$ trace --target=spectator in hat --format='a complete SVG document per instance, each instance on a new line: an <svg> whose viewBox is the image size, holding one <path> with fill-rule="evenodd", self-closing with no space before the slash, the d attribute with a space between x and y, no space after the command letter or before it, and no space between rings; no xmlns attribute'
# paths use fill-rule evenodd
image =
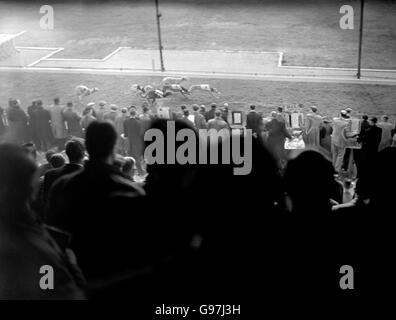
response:
<svg viewBox="0 0 396 320"><path fill-rule="evenodd" d="M39 145L38 137L37 132L39 129L37 124L36 117L37 104L37 100L34 100L30 106L29 105L27 109L28 119L28 135L30 140L37 146Z"/></svg>
<svg viewBox="0 0 396 320"><path fill-rule="evenodd" d="M227 123L222 118L222 111L220 110L215 110L214 113L214 119L210 119L208 122L208 129L213 129L217 131L219 131L223 129L228 129L229 127Z"/></svg>
<svg viewBox="0 0 396 320"><path fill-rule="evenodd" d="M376 172L372 167L375 162L377 158L379 147L381 141L382 133L382 129L377 126L377 121L378 121L376 117L372 117L369 121L370 127L366 132L362 139L360 138L361 145L360 158L358 164L358 173L359 177L358 192L360 199L366 199L370 198L370 191L372 187L372 182L374 178Z"/></svg>
<svg viewBox="0 0 396 320"><path fill-rule="evenodd" d="M362 120L360 128L360 135L364 135L366 131L370 129L369 119L367 115L362 115Z"/></svg>
<svg viewBox="0 0 396 320"><path fill-rule="evenodd" d="M146 120L150 121L152 119L152 115L150 113L150 109L148 105L146 104L145 103L142 107L142 114L139 115L139 119L142 120Z"/></svg>
<svg viewBox="0 0 396 320"><path fill-rule="evenodd" d="M311 107L311 112L306 115L305 134L305 142L307 146L309 146L317 148L320 146L320 128L322 124L323 118L317 113L317 109L316 105Z"/></svg>
<svg viewBox="0 0 396 320"><path fill-rule="evenodd" d="M222 113L223 111L222 116L222 118L224 121L228 123L229 111L229 107L228 103L224 103Z"/></svg>
<svg viewBox="0 0 396 320"><path fill-rule="evenodd" d="M347 143L346 130L348 123L348 116L346 111L342 110L340 113L340 117L335 117L333 120L333 124L331 140L332 146L332 162L336 172L340 173L343 162L344 157Z"/></svg>
<svg viewBox="0 0 396 320"><path fill-rule="evenodd" d="M391 146L392 144L392 135L393 125L389 122L389 118L387 115L383 115L381 118L382 121L378 123L378 127L382 129L382 133L381 140L379 147L379 151Z"/></svg>
<svg viewBox="0 0 396 320"><path fill-rule="evenodd" d="M82 170L83 166L83 161L85 154L85 149L84 145L81 141L77 140L69 140L65 145L65 152L68 159L69 163L66 164L57 168L57 167L53 165L54 169L48 171L44 176L44 184L43 189L44 201L47 201L50 189L57 180L63 176ZM50 159L52 160L54 156Z"/></svg>
<svg viewBox="0 0 396 320"><path fill-rule="evenodd" d="M185 109L183 112L183 114L182 119L188 121L190 121L191 122L189 118L190 115L189 110Z"/></svg>
<svg viewBox="0 0 396 320"><path fill-rule="evenodd" d="M197 129L205 129L207 128L207 124L205 118L200 111L200 109L199 105L195 104L192 106L194 118L194 124Z"/></svg>
<svg viewBox="0 0 396 320"><path fill-rule="evenodd" d="M254 105L250 105L250 110L246 117L246 129L248 129L252 130L252 133L258 136L261 136L261 133L263 129L263 123L262 118L256 111L256 106Z"/></svg>
<svg viewBox="0 0 396 320"><path fill-rule="evenodd" d="M107 105L106 101L100 101L98 104L99 107L98 108L96 111L96 117L98 121L104 121L104 116L107 111L106 105Z"/></svg>
<svg viewBox="0 0 396 320"><path fill-rule="evenodd" d="M117 139L116 152L121 155L125 156L127 153L127 145L126 140L123 136L124 132L124 123L128 118L128 112L127 108L122 108L120 114L116 116L115 123L115 127L118 137Z"/></svg>
<svg viewBox="0 0 396 320"><path fill-rule="evenodd" d="M52 121L51 114L48 110L44 109L42 101L38 99L37 104L37 109L33 113L35 121L37 143L36 147L38 151L42 151L44 152L48 150L51 146L52 138L53 138L51 129L51 125ZM60 144L63 139L59 137L63 136L63 131L61 136L61 134L58 135L58 138L56 138L58 150L62 150L64 148ZM60 125L55 123L54 125ZM54 108L58 108L57 106ZM58 115L55 116L58 117Z"/></svg>
<svg viewBox="0 0 396 320"><path fill-rule="evenodd" d="M139 119L142 121L143 131L144 132L149 128L151 120L153 119L153 117L150 113L150 109L148 105L146 104L142 106L142 114L139 115Z"/></svg>
<svg viewBox="0 0 396 320"><path fill-rule="evenodd" d="M200 107L200 111L199 111L202 116L203 114L204 118L206 113L206 109L205 105L201 105ZM206 122L206 119L205 120Z"/></svg>
<svg viewBox="0 0 396 320"><path fill-rule="evenodd" d="M137 112L135 108L130 108L130 117L124 121L124 137L127 138L128 144L128 155L134 158L136 162L137 170L139 175L144 175L143 164L143 154L144 150L143 145L144 141L143 132L143 128L141 120L138 117Z"/></svg>
<svg viewBox="0 0 396 320"><path fill-rule="evenodd" d="M326 152L330 157L331 155L331 138L332 130L331 118L329 117L324 117L320 129L320 145Z"/></svg>
<svg viewBox="0 0 396 320"><path fill-rule="evenodd" d="M77 114L77 113L74 109L73 103L72 102L68 102L65 109L63 111L63 116L65 120L67 127L68 135L73 137L82 138L83 138L83 130L81 126L81 116Z"/></svg>
<svg viewBox="0 0 396 320"><path fill-rule="evenodd" d="M279 106L278 108L277 106L277 119L280 121L284 122L286 126L287 129L290 125L288 118L288 114L285 112L283 107Z"/></svg>
<svg viewBox="0 0 396 320"><path fill-rule="evenodd" d="M284 147L286 137L287 138L291 139L291 136L287 129L284 121L279 116L279 112L274 111L270 113L272 118L266 125L266 131L268 132L267 145L270 150L273 154L277 162L278 169L282 169L285 167L286 159L286 155Z"/></svg>
<svg viewBox="0 0 396 320"><path fill-rule="evenodd" d="M210 122L208 121L215 118L215 112L217 107L218 106L214 103L211 104L211 109L205 113L205 118L206 122Z"/></svg>
<svg viewBox="0 0 396 320"><path fill-rule="evenodd" d="M52 130L54 139L55 139L55 143L58 148L59 151L63 150L65 141L66 137L67 139L67 134L66 130L65 123L62 112L64 108L64 106L60 104L60 100L59 98L55 98L54 100L54 104L49 108L50 112Z"/></svg>
<svg viewBox="0 0 396 320"><path fill-rule="evenodd" d="M377 117L372 117L369 122L370 124L370 128L367 132L365 138L362 142L362 150L365 150L367 153L374 154L378 153L378 151L382 136L382 129L377 126L378 121Z"/></svg>
<svg viewBox="0 0 396 320"><path fill-rule="evenodd" d="M80 125L85 133L88 127L92 122L96 121L96 119L93 115L93 109L92 105L88 104L86 108L83 110L82 117L80 121Z"/></svg>
<svg viewBox="0 0 396 320"><path fill-rule="evenodd" d="M117 116L118 107L114 104L111 104L110 107L110 111L109 111L104 114L103 120L106 121L110 122L114 124L115 124L115 120Z"/></svg>
<svg viewBox="0 0 396 320"><path fill-rule="evenodd" d="M28 118L26 114L22 109L20 105L20 101L16 100L10 99L8 108L6 112L7 116L7 120L9 127L9 131L8 138L9 136L9 141L17 144L21 144L26 141L27 135L27 128Z"/></svg>

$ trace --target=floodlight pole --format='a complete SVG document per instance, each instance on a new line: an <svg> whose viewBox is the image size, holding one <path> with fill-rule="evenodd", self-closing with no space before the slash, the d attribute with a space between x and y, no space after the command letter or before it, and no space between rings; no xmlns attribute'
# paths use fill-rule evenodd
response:
<svg viewBox="0 0 396 320"><path fill-rule="evenodd" d="M161 70L162 72L165 71L163 57L163 53L162 51L163 49L161 37L160 20L161 14L159 13L159 9L158 0L155 0L156 10L157 27L158 35L159 48L160 56Z"/></svg>
<svg viewBox="0 0 396 320"><path fill-rule="evenodd" d="M362 49L362 45L363 27L364 7L364 0L359 0L361 1L360 16L360 22L359 41L359 48L358 59L358 63L357 78L360 79L361 77L361 63Z"/></svg>

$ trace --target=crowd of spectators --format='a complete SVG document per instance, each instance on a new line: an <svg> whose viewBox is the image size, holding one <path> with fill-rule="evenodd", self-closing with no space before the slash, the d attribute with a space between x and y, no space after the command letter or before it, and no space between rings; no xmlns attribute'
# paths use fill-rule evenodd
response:
<svg viewBox="0 0 396 320"><path fill-rule="evenodd" d="M0 298L5 299L136 299L171 298L193 301L203 297L240 299L253 290L266 290L279 297L316 292L340 292L338 279L340 266L350 264L358 269L361 290L382 285L375 281L376 274L370 274L375 266L387 271L391 269L392 225L393 189L387 187L387 181L395 181L396 148L392 148L393 127L385 115L381 124L374 118L363 116L360 132L348 137L346 129L353 110L342 110L339 117L331 119L320 116L316 107L312 107L306 117L302 130L307 149L289 153L284 147L285 139L293 136L281 107L266 120L251 106L246 118L246 128L252 130L252 171L247 175L233 175L233 164L144 164L143 151L149 143L142 140L145 130L152 128L162 131L168 143L167 121L174 121L178 132L184 129L232 129L227 105L220 108L213 103L208 111L204 106L193 105L190 112L185 105L167 119L161 119L152 114L148 105L143 105L141 114L137 107L121 108L100 101L98 109L90 103L79 116L72 103L62 106L58 98L47 111L40 100L34 101L25 114L18 100L10 100L6 114L0 108L0 210ZM42 290L38 285L40 278L39 269L44 265L53 266L56 284L53 290ZM348 139L356 139L362 148L348 151L356 157L357 175L341 179L347 168ZM241 134L241 144L247 143ZM37 158L45 154L46 161Z"/></svg>

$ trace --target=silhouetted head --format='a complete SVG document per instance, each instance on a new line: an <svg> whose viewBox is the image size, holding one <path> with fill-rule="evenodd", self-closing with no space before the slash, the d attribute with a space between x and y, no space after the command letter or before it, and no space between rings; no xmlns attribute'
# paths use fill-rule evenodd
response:
<svg viewBox="0 0 396 320"><path fill-rule="evenodd" d="M377 117L373 117L371 118L370 119L370 124L372 125L376 125L378 121Z"/></svg>
<svg viewBox="0 0 396 320"><path fill-rule="evenodd" d="M53 149L48 150L45 154L45 157L47 162L50 163L50 160L52 156L56 153Z"/></svg>
<svg viewBox="0 0 396 320"><path fill-rule="evenodd" d="M250 105L250 110L255 110L256 108L256 106L254 105Z"/></svg>
<svg viewBox="0 0 396 320"><path fill-rule="evenodd" d="M148 176L146 180L146 187L147 194L163 194L183 192L191 185L195 172L196 165L187 163L185 164L180 164L176 158L175 164L167 163L168 155L168 150L167 145L169 142L174 144L173 156L176 156L175 152L185 141L177 141L175 136L181 131L187 129L190 134L195 138L195 147L198 147L198 135L191 122L180 119L175 120L161 119L154 119L151 124L149 130L153 130L164 137L163 142L159 144L155 138L151 141L145 141L146 149L152 147L154 143L163 148L161 150L157 149L155 155L160 158L162 157L165 163L152 163L147 165L147 170ZM174 128L175 135L172 134L173 130L174 129L168 130L170 127ZM195 160L197 163L197 155L195 155Z"/></svg>
<svg viewBox="0 0 396 320"><path fill-rule="evenodd" d="M293 212L303 215L319 215L329 211L331 208L330 200L333 194L334 188L334 169L330 161L325 158L322 154L316 151L311 150L300 153L295 159L290 160L287 166L284 177L286 185L287 192L292 201L293 207Z"/></svg>
<svg viewBox="0 0 396 320"><path fill-rule="evenodd" d="M59 168L65 165L65 161L64 157L60 154L59 153L55 153L50 159L49 163L50 163L53 168Z"/></svg>
<svg viewBox="0 0 396 320"><path fill-rule="evenodd" d="M54 97L54 104L56 104L56 105L60 103L60 98L56 97L55 99Z"/></svg>
<svg viewBox="0 0 396 320"><path fill-rule="evenodd" d="M68 158L70 163L81 163L85 155L85 149L84 145L81 141L77 140L69 140L65 145L65 152Z"/></svg>
<svg viewBox="0 0 396 320"><path fill-rule="evenodd" d="M214 113L215 116L217 117L221 117L222 115L222 111L220 110L216 110Z"/></svg>
<svg viewBox="0 0 396 320"><path fill-rule="evenodd" d="M85 145L91 161L105 161L112 157L114 153L114 149L117 139L117 134L112 124L107 122L103 122L93 121L88 127L86 133L86 138Z"/></svg>

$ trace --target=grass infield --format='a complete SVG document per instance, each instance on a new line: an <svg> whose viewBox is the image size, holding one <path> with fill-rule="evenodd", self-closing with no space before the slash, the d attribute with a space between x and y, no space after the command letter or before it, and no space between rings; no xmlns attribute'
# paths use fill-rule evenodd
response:
<svg viewBox="0 0 396 320"><path fill-rule="evenodd" d="M209 105L212 101L221 104L225 102L229 103L231 108L247 110L250 104L256 104L258 110L268 113L278 106L299 103L309 106L314 105L318 106L321 114L335 116L343 108L350 107L359 112L371 115L378 115L387 114L394 119L396 118L396 91L394 86L350 84L274 81L199 79L191 78L190 84L208 83L219 90L222 94L218 99L214 98L208 93L196 93L187 98L178 94L162 99L164 106L177 107L183 104L190 105L195 103ZM0 105L5 108L10 97L20 99L25 109L33 99L42 99L47 106L51 103L54 97L60 97L64 103L77 100L74 94L74 88L78 85L83 84L92 87L98 87L100 91L84 99L85 104L91 101L97 102L101 100L116 104L121 107L133 105L140 106L145 101L132 93L129 88L135 83L140 84L160 83L161 77L144 77L117 75L99 75L48 73L12 72L0 72Z"/></svg>

